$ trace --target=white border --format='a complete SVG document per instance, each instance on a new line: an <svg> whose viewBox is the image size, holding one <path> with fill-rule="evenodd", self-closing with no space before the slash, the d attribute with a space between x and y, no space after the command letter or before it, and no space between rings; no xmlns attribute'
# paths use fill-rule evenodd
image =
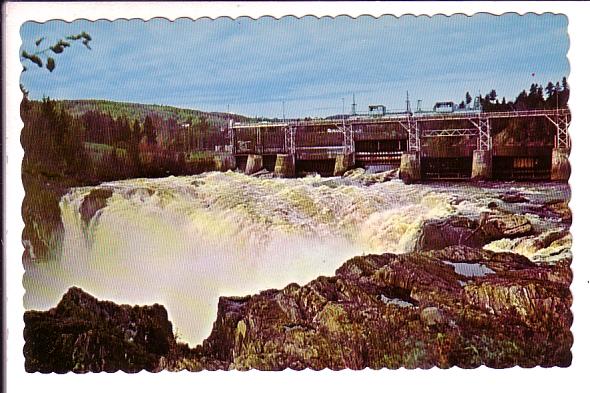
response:
<svg viewBox="0 0 590 393"><path fill-rule="evenodd" d="M583 374L589 370L590 330L589 318L590 254L585 237L590 223L590 210L586 205L590 192L584 175L589 163L586 151L590 145L590 131L587 117L590 88L590 63L587 49L589 33L590 7L589 3L537 2L473 2L371 3L326 3L147 3L3 3L4 70L6 167L5 186L5 267L6 324L8 333L6 369L8 392L48 391L102 393L109 389L116 391L160 392L172 389L252 391L301 391L322 389L356 391L371 389L412 389L436 391L529 391L533 392L580 391L588 383ZM182 17L253 16L314 15L318 16L347 14L353 16L364 14L442 14L488 12L496 14L507 12L532 12L565 13L569 20L571 74L569 80L572 88L571 105L573 120L570 130L573 142L572 159L572 198L574 246L574 282L571 287L574 293L574 361L570 368L493 370L485 368L474 370L390 370L355 372L350 370L338 372L291 371L262 373L255 371L245 373L235 372L167 373L130 375L120 372L115 374L57 375L28 374L24 371L22 306L23 290L20 237L23 227L20 210L24 194L20 178L20 167L22 156L19 139L22 123L19 116L20 93L18 84L21 67L18 55L20 43L19 30L21 23L32 19L40 21L52 19L100 18L139 17L146 19L161 16L171 19Z"/></svg>

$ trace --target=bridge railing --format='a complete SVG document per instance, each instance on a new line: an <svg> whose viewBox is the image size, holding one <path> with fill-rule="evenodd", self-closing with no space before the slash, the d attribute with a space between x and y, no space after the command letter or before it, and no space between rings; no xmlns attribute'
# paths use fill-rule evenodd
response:
<svg viewBox="0 0 590 393"><path fill-rule="evenodd" d="M374 124L396 122L403 121L412 118L418 121L451 120L457 120L481 118L508 118L548 116L560 116L569 115L569 109L563 108L558 109L547 109L516 111L490 112L466 111L446 113L430 112L419 112L408 115L407 113L391 113L381 116L348 116L344 118L344 124ZM338 126L342 124L343 118L333 118L331 119L296 119L285 121L267 121L261 122L251 121L235 123L230 127L234 129L278 127L299 126Z"/></svg>

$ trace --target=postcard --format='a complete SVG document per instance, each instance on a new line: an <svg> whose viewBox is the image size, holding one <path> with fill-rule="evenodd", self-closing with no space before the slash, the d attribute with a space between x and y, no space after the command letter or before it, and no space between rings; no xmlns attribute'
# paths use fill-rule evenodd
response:
<svg viewBox="0 0 590 393"><path fill-rule="evenodd" d="M570 152L577 142L568 129L577 116L570 110L570 78L568 17L562 13L495 14L316 16L118 19L28 20L19 26L21 179L25 197L22 201L23 370L28 374L67 373L244 371L490 368L571 368L573 357L572 238L571 228Z"/></svg>

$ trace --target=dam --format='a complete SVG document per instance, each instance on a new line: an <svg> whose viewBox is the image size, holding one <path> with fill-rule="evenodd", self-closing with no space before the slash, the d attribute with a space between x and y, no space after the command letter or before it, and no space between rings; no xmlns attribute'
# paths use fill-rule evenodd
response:
<svg viewBox="0 0 590 393"><path fill-rule="evenodd" d="M238 123L230 122L228 126L230 142L224 169L240 168L249 175L265 169L281 177L294 177L301 174L313 172L328 176L338 176L355 167L382 166L400 169L400 178L407 183L425 180L541 180L568 181L570 169L568 159L571 144L568 132L571 115L568 109L534 110L498 112L464 111L447 113L431 112L384 114L380 116L352 116L344 115L326 119L307 119ZM522 144L492 146L492 132L495 124L508 119L538 120L547 122L555 132L553 146Z"/></svg>

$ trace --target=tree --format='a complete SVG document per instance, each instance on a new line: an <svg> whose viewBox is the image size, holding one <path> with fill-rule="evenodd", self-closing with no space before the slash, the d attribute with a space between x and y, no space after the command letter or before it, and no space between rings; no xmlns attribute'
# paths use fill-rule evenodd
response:
<svg viewBox="0 0 590 393"><path fill-rule="evenodd" d="M144 128L143 132L147 142L150 145L155 145L156 143L156 133L152 118L148 115L146 115L146 117L144 121Z"/></svg>
<svg viewBox="0 0 590 393"><path fill-rule="evenodd" d="M141 139L141 128L138 120L135 119L132 126L130 138L128 144L128 150L127 148L129 159L136 173L140 170L141 166L141 161L139 153L139 146Z"/></svg>
<svg viewBox="0 0 590 393"><path fill-rule="evenodd" d="M496 101L497 95L495 88L494 90L493 88L489 94L489 100L492 101Z"/></svg>
<svg viewBox="0 0 590 393"><path fill-rule="evenodd" d="M554 94L555 88L554 84L553 84L550 80L545 88L545 90L547 95L547 99L552 98L550 97Z"/></svg>
<svg viewBox="0 0 590 393"><path fill-rule="evenodd" d="M27 60L31 63L36 64L39 68L43 68L44 65L51 73L55 68L56 64L54 58L47 55L47 53L60 54L67 48L70 47L72 42L81 40L82 44L89 50L92 48L88 45L92 39L90 35L84 31L76 35L71 35L61 39L53 45L41 49L41 43L45 40L45 36L40 38L35 41L36 52L29 53L25 50L22 51L20 55L22 60ZM27 71L27 67L23 65L23 71ZM42 56L46 62L43 61Z"/></svg>

